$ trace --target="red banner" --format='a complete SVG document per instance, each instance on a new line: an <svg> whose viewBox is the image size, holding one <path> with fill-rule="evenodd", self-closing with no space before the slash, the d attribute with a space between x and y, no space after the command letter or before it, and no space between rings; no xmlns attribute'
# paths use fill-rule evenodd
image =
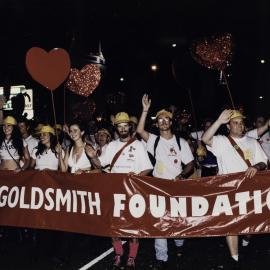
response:
<svg viewBox="0 0 270 270"><path fill-rule="evenodd" d="M0 225L59 230L111 237L119 236L124 237L151 237L166 238L235 235L240 234L270 233L270 175L268 171L261 172L251 179L246 179L242 173L191 180L176 181L122 174L90 174L74 175L66 173L47 171L28 171L17 174L6 171L0 171Z"/></svg>

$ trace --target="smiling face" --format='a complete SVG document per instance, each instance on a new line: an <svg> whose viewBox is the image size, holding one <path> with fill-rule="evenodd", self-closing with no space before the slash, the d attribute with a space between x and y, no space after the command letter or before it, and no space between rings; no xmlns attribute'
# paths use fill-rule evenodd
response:
<svg viewBox="0 0 270 270"><path fill-rule="evenodd" d="M129 123L120 123L118 124L117 124L116 128L118 135L119 133L119 138L122 139L128 138L130 135L130 127Z"/></svg>
<svg viewBox="0 0 270 270"><path fill-rule="evenodd" d="M81 131L81 130L78 125L74 124L75 125L71 125L69 129L70 136L73 141L75 142L81 139L82 139L82 137L84 133L84 131Z"/></svg>
<svg viewBox="0 0 270 270"><path fill-rule="evenodd" d="M10 137L12 135L13 129L14 128L13 125L4 124L3 127L3 131L6 137Z"/></svg>
<svg viewBox="0 0 270 270"><path fill-rule="evenodd" d="M43 145L45 145L49 146L50 144L50 133L46 132L42 132L44 133L40 133L40 140Z"/></svg>
<svg viewBox="0 0 270 270"><path fill-rule="evenodd" d="M107 133L100 131L99 133L98 131L97 137L97 141L100 146L103 146L109 142L109 137Z"/></svg>
<svg viewBox="0 0 270 270"><path fill-rule="evenodd" d="M244 118L238 117L231 119L229 123L227 125L227 129L228 127L231 136L236 137L242 137L244 132L245 127L243 119Z"/></svg>
<svg viewBox="0 0 270 270"><path fill-rule="evenodd" d="M170 118L163 115L160 115L157 120L157 123L156 124L160 131L167 131L171 129L172 124L172 120Z"/></svg>
<svg viewBox="0 0 270 270"><path fill-rule="evenodd" d="M22 136L23 135L28 134L28 128L25 122L22 122L18 123L19 130Z"/></svg>

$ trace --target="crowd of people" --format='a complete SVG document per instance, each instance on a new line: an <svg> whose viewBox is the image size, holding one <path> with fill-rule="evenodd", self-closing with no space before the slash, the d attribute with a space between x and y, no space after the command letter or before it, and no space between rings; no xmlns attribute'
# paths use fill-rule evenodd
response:
<svg viewBox="0 0 270 270"><path fill-rule="evenodd" d="M0 132L0 170L9 170L15 173L30 169L37 170L57 170L74 174L89 173L124 173L142 175L148 175L173 181L238 172L245 172L246 177L251 178L259 171L267 168L270 155L270 140L269 129L270 121L261 116L254 121L254 127L248 130L245 126L244 121L245 116L238 110L225 109L216 120L205 119L201 130L191 131L185 128L180 121L175 121L174 110L162 109L156 113L155 119L150 126L146 124L148 120L148 115L151 105L148 95L143 95L142 100L142 112L139 120L134 116L130 116L125 112L119 112L114 116L110 127L98 127L93 135L87 132L86 125L79 121L75 121L69 124L51 126L47 123L39 123L32 131L28 120L22 117L18 119L3 115L3 104L0 104L0 121L2 125ZM153 269L165 269L168 258L168 250L167 239L155 239L155 262ZM231 256L228 269L239 269L238 236L227 236L226 239ZM135 261L139 246L139 240L135 238L129 240L129 251L126 263L126 269L135 269ZM123 263L123 246L120 238L113 238L112 243L115 253L115 258L111 269L119 269ZM184 239L175 239L177 256L181 257ZM241 243L245 245L249 244L250 238L246 236ZM221 126L225 126L225 132L219 132Z"/></svg>

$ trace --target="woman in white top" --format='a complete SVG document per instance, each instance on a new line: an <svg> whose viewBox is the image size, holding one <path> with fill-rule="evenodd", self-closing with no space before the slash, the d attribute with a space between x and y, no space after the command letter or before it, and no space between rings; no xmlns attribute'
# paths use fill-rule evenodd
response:
<svg viewBox="0 0 270 270"><path fill-rule="evenodd" d="M40 136L40 141L37 147L33 149L33 151L31 157L31 163L30 167L35 169L38 170L58 170L60 166L60 162L59 161L62 157L64 153L59 154L59 147L57 147L57 142L54 129L50 126L46 125L41 128L39 132Z"/></svg>
<svg viewBox="0 0 270 270"><path fill-rule="evenodd" d="M11 170L15 172L19 172L19 171L27 169L29 167L30 159L29 152L27 146L27 144L23 142L18 128L16 119L11 116L7 116L3 121L3 126L0 132L0 170ZM20 167L20 160L23 161L24 165Z"/></svg>
<svg viewBox="0 0 270 270"><path fill-rule="evenodd" d="M91 170L91 165L90 160L86 154L85 149L86 144L84 141L85 130L84 126L80 123L74 123L70 125L69 130L69 135L72 140L72 142L70 146L66 151L64 160L61 164L61 172L67 172L69 168L71 173L77 174L95 172L99 172L99 170Z"/></svg>

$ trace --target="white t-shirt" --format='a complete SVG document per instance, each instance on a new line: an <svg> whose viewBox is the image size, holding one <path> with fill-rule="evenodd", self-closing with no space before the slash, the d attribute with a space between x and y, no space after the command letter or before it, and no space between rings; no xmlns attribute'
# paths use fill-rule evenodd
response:
<svg viewBox="0 0 270 270"><path fill-rule="evenodd" d="M100 157L105 155L107 147L108 147L108 144L104 144L106 145L102 146L100 150L101 150L101 154Z"/></svg>
<svg viewBox="0 0 270 270"><path fill-rule="evenodd" d="M126 173L133 172L137 174L145 170L152 169L153 167L149 158L146 150L141 142L136 140L124 149L112 168L112 173ZM102 166L105 167L111 163L115 155L127 142L121 142L118 138L117 140L110 142L107 147L104 155L101 155L99 158Z"/></svg>
<svg viewBox="0 0 270 270"><path fill-rule="evenodd" d="M154 167L153 176L166 179L173 179L177 176L182 172L182 167L181 163L187 164L195 159L194 158L189 145L187 141L182 138L180 140L181 152L176 140L176 137L174 136L168 140L162 137L161 136L156 149L156 163ZM149 133L149 138L147 142L147 151L154 156L154 146L157 136L153 134Z"/></svg>
<svg viewBox="0 0 270 270"><path fill-rule="evenodd" d="M15 160L19 160L20 158L20 157L17 151L14 147L12 143L12 140L8 141L6 139L4 143L4 140L0 148L0 160L12 160L14 158ZM23 140L23 147L26 147L27 145ZM8 151L7 149L8 147Z"/></svg>
<svg viewBox="0 0 270 270"><path fill-rule="evenodd" d="M264 135L259 138L259 142L261 145L263 149L269 160L270 160L270 134L268 130Z"/></svg>
<svg viewBox="0 0 270 270"><path fill-rule="evenodd" d="M252 130L247 133L249 137L251 137L258 140L269 160L270 160L270 132L268 131L265 133L260 137L258 136L257 129L253 129L255 130Z"/></svg>
<svg viewBox="0 0 270 270"><path fill-rule="evenodd" d="M36 162L35 169L38 170L50 169L51 170L58 170L59 162L56 154L52 152L52 150L51 149L47 150L44 151L42 155L40 155L36 156L37 148L35 148L32 153L31 158L35 160ZM64 156L64 152L62 149L62 156Z"/></svg>
<svg viewBox="0 0 270 270"><path fill-rule="evenodd" d="M222 135L218 135L213 137L212 147L207 146L207 149L213 153L217 158L218 166L219 170L219 174L224 174L240 172L246 171L248 167L247 165L236 150L232 145L227 137ZM254 165L260 162L267 164L267 158L259 143L255 139L245 136L241 138L233 138L234 140L242 150L246 159L250 161L251 165Z"/></svg>
<svg viewBox="0 0 270 270"><path fill-rule="evenodd" d="M38 143L39 141L31 135L29 136L25 139L23 139L24 141L28 146L28 150L30 155L32 154L34 148L38 146Z"/></svg>

